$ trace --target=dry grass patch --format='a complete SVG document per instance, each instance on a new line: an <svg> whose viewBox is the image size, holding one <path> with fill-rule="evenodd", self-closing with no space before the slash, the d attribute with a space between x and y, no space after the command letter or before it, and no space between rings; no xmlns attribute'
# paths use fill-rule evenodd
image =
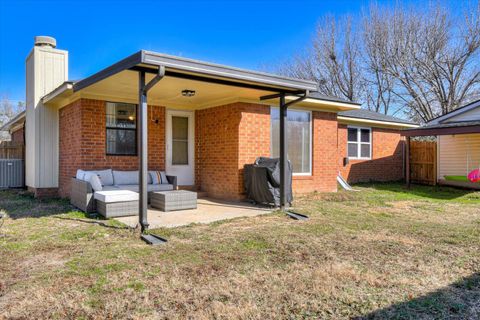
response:
<svg viewBox="0 0 480 320"><path fill-rule="evenodd" d="M293 221L278 213L258 217L155 231L169 238L169 243L162 247L149 247L140 242L136 233L108 220L99 222L75 211L64 201L37 202L27 195L0 191L1 207L8 214L13 213L0 231L6 235L0 239L0 318L47 318L228 319L380 318L425 318L478 318L480 295L480 198L477 193L469 193L452 189L417 187L408 192L398 184L358 185L362 192L329 194L316 193L298 198L295 204L296 210L309 215L311 220L304 222ZM42 214L34 213L38 205Z"/></svg>

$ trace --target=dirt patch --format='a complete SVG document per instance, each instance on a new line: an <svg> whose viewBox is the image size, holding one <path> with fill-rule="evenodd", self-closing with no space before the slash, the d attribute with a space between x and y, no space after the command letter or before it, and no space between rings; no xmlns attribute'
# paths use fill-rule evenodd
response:
<svg viewBox="0 0 480 320"><path fill-rule="evenodd" d="M20 263L20 268L29 270L33 272L40 270L44 270L46 268L58 268L63 267L67 260L64 256L59 253L55 252L45 252L29 257Z"/></svg>

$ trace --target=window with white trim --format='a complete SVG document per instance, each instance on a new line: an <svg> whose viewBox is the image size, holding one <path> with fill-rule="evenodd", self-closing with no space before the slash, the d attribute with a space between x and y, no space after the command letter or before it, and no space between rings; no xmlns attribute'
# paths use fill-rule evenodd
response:
<svg viewBox="0 0 480 320"><path fill-rule="evenodd" d="M347 150L348 158L353 159L371 159L371 128L353 127L348 126L348 130L347 145Z"/></svg>
<svg viewBox="0 0 480 320"><path fill-rule="evenodd" d="M136 105L134 104L106 102L106 155L137 155L137 142Z"/></svg>
<svg viewBox="0 0 480 320"><path fill-rule="evenodd" d="M312 147L311 112L302 110L290 109L287 114L287 137L286 135L288 157L293 167L293 175L311 175L312 151ZM271 107L271 157L279 157L279 133L280 123L279 108Z"/></svg>

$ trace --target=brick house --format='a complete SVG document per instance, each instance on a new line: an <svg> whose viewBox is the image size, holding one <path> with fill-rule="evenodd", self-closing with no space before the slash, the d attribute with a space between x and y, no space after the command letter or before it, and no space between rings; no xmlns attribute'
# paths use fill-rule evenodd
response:
<svg viewBox="0 0 480 320"><path fill-rule="evenodd" d="M68 81L68 51L56 49L54 38L37 37L35 45L27 58L27 108L25 116L26 156L26 186L38 196L69 196L71 177L75 175L77 169L94 170L110 168L117 170L138 170L142 149L148 148L147 166L151 170L163 170L178 177L179 185L189 186L205 192L212 197L227 199L239 199L243 197L243 165L253 163L258 156L279 156L281 147L280 141L281 113L279 99L291 104L286 115L286 148L294 169L293 188L296 193L337 190L336 178L339 172L351 182L378 180L398 180L403 178L403 142L399 130L416 126L407 121L360 109L360 104L318 94L314 82L240 69L146 51L141 51L91 76L76 82ZM137 138L148 131L146 139ZM146 99L148 107L143 107L142 99Z"/></svg>
<svg viewBox="0 0 480 320"><path fill-rule="evenodd" d="M11 141L18 144L24 144L25 120L25 111L18 114L14 117L10 121L0 128L0 132L5 132L8 137L7 141ZM0 138L0 142L2 141Z"/></svg>

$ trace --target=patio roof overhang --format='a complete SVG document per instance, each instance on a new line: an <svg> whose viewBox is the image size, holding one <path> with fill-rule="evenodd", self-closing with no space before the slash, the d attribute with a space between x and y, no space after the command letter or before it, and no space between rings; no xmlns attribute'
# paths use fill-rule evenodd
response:
<svg viewBox="0 0 480 320"><path fill-rule="evenodd" d="M252 71L190 59L162 54L149 51L142 50L107 68L81 81L77 82L74 86L74 91L78 91L106 78L125 70L143 71L156 73L155 67L164 66L166 69L165 76L170 77L237 86L243 84L244 87L265 90L272 90L292 93L298 90L308 90L315 91L317 87L315 82L306 80L296 79L278 76L265 73Z"/></svg>
<svg viewBox="0 0 480 320"><path fill-rule="evenodd" d="M152 80L161 65L165 68L165 74L161 86L156 86L149 90L148 103L154 105L161 105L184 109L200 109L240 101L267 104L277 103L273 100L260 101L260 97L276 93L285 93L287 100L295 99L297 95L307 91L314 92L317 88L316 82L291 78L215 64L142 50L120 61L89 77L77 82L66 82L43 98L44 103L61 107L81 97L111 101L118 101L134 103L138 103L138 72L145 72L147 82ZM359 104L328 97L321 98L311 97L302 101L302 107L335 112L360 108ZM196 94L191 97L183 97L180 92L186 89L194 90Z"/></svg>
<svg viewBox="0 0 480 320"><path fill-rule="evenodd" d="M267 105L277 104L280 108L280 201L282 210L285 205L285 190L287 154L286 135L287 109L295 104L304 103L311 109L329 110L334 112L361 108L359 104L328 97L316 97L308 95L317 90L317 84L312 81L291 78L236 68L142 50L126 58L83 80L73 83L65 83L43 98L43 103L60 107L81 97L112 101L130 102L138 104L138 129L140 198L139 205L139 221L142 232L148 229L147 212L147 170L148 166L147 123L147 103L153 105L192 109L206 108L239 101L248 101ZM182 90L195 90L195 96L183 97ZM147 242L152 241L142 236Z"/></svg>
<svg viewBox="0 0 480 320"><path fill-rule="evenodd" d="M401 132L402 136L410 137L421 136L429 136L448 135L461 134L480 133L480 121L472 121L474 122L456 123L448 123L440 125L427 126L418 128L405 130Z"/></svg>

